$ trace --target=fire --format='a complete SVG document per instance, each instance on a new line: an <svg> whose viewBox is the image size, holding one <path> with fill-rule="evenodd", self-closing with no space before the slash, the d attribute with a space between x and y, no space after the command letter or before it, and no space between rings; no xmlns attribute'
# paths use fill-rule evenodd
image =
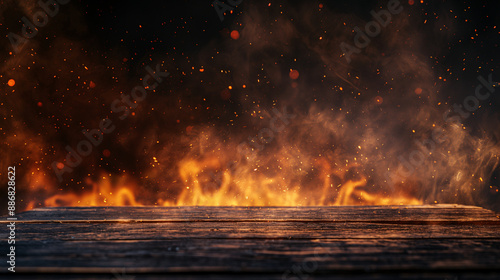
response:
<svg viewBox="0 0 500 280"><path fill-rule="evenodd" d="M415 205L422 204L422 200L401 194L387 196L377 193L371 193L365 189L367 179L363 176L357 179L349 179L347 173L358 166L354 164L347 164L340 168L336 168L324 157L311 159L312 164L308 170L303 170L295 165L294 161L288 161L281 155L282 163L273 176L265 175L249 163L235 163L227 168L221 169L222 164L216 156L200 160L187 159L179 164L182 179L186 186L175 203L169 202L163 202L164 206L176 205L180 206L195 205L218 206L309 206L332 205L393 205L398 204ZM306 180L307 174L315 173L316 177L307 182ZM335 186L334 182L343 182ZM269 165L263 169L270 170Z"/></svg>
<svg viewBox="0 0 500 280"><path fill-rule="evenodd" d="M368 185L370 179L361 172L362 167L359 163L339 160L335 152L331 151L315 156L284 145L272 153L238 155L234 144L229 147L217 142L211 149L201 148L202 152L197 151L187 155L177 163L177 171L178 180L170 186L161 186L169 191L154 194L145 200L145 196L138 197L137 194L144 192L144 188L125 174L117 177L103 176L95 182L88 179L86 183L91 189L80 194L75 192L54 195L44 201L44 206L123 206L128 205L193 206L276 206L369 205L414 205L423 204L422 200L402 191L385 192ZM162 155L153 156L154 163L153 168L162 168ZM144 177L153 178L162 177L161 173L149 173ZM207 134L199 138L209 139L214 134ZM355 147L360 151L360 146Z"/></svg>
<svg viewBox="0 0 500 280"><path fill-rule="evenodd" d="M321 177L322 185L319 189L309 192L299 184L287 179L286 176L267 177L255 174L250 170L239 170L234 174L227 170L221 172L220 186L217 182L210 182L202 167L209 167L214 168L220 166L217 160L212 159L203 161L189 160L183 161L180 165L181 176L186 183L185 187L175 200L168 200L160 198L153 204L164 206L313 206L332 205L336 206L347 205L418 205L423 203L420 199L405 195L385 195L378 193L371 193L364 188L367 182L365 178L357 180L348 180L337 186L333 186L331 177L324 172ZM110 178L104 177L98 182L93 182L91 190L80 194L75 192L53 195L44 201L44 205L49 207L68 206L144 206L136 198L136 194L141 189L136 185L126 184L126 176L122 176L117 184L112 184ZM34 204L30 202L29 209L33 208Z"/></svg>
<svg viewBox="0 0 500 280"><path fill-rule="evenodd" d="M260 138L243 133L231 138L223 138L217 129L204 126L188 126L185 141L151 154L149 167L135 175L126 173L116 174L105 173L97 177L90 177L77 184L83 186L81 191L67 191L51 189L47 190L48 198L38 206L123 206L127 205L190 206L301 206L354 205L416 205L424 203L422 197L418 197L410 180L397 182L397 186L390 186L382 181L384 167L379 160L385 156L376 139L368 134L362 139L355 133L345 134L346 121L318 111L313 111L307 116L293 118L285 110L266 112L256 110L263 128L256 133ZM346 138L344 146L337 147L333 135ZM277 114L282 117L286 114L291 118L284 123L272 115ZM105 156L113 156L106 149ZM260 141L258 145L251 141ZM180 147L186 147L180 153ZM177 157L172 155L177 150Z"/></svg>
<svg viewBox="0 0 500 280"><path fill-rule="evenodd" d="M49 207L64 206L122 206L127 205L136 206L140 206L141 204L137 202L133 191L135 187L127 183L128 179L127 176L120 177L118 181L113 185L111 178L107 176L103 176L99 182L93 182L87 179L87 184L92 186L92 190L89 192L85 192L82 194L73 193L57 194L48 198L44 201L44 205Z"/></svg>

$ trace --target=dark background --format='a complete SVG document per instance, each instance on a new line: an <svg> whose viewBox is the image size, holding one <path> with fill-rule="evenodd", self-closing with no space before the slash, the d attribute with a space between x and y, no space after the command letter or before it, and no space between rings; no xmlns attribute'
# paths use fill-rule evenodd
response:
<svg viewBox="0 0 500 280"><path fill-rule="evenodd" d="M176 196L176 162L190 152L189 145L203 127L211 127L222 141L238 143L266 125L250 116L256 105L267 110L286 105L300 116L309 116L312 105L320 111L344 110L350 112L344 119L349 135L336 133L323 142L307 139L296 145L307 144L308 149L322 151L334 142L345 154L356 153L348 144L363 136L365 127L371 127L386 138L382 161L369 162L363 171L372 170L373 186L381 185L381 166L398 166L397 155L411 152L415 136L409 128L416 129L422 140L427 137L433 123L442 123L441 113L474 92L478 76L492 73L495 81L499 81L499 1L429 1L401 2L405 9L358 55L353 55L353 63L347 64L338 45L343 41L353 44L353 26L363 27L372 17L369 11L385 8L386 1L244 1L221 22L210 1L75 1L61 6L59 12L18 54L14 53L6 36L10 31L19 34L22 24L19 19L39 10L35 1L1 1L0 58L3 63L0 75L1 158L0 183L5 186L7 166L17 165L18 202L23 209L29 200L42 207L44 198L58 193L82 191L86 178L97 180L102 174L129 174L141 188L143 203L150 203L158 193L174 200ZM475 204L499 211L498 177L499 99L496 91L474 114L463 122L467 134L446 143L463 163L458 169L487 174L482 183L453 182L459 172L449 171L457 165L435 167L443 177L438 179L425 170L416 171L412 193L426 202L460 203ZM64 160L66 144L74 147L82 138L81 130L95 128L105 116L114 120L118 128L60 184L56 180L50 164ZM141 82L146 64L154 67L159 61L171 76L135 110L136 116L118 122L109 109L111 102ZM150 178L151 158L163 154L163 176ZM435 198L441 187L463 184L457 197L452 194ZM478 163L477 145L492 152L485 163ZM289 69L298 69L300 76L296 81L288 77ZM382 96L385 103L373 110L373 99ZM295 143L293 130L280 137ZM230 38L232 29L241 32L238 41ZM2 189L0 203L6 206L6 194ZM16 79L15 87L6 86L9 79ZM417 86L424 92L417 97L413 92ZM280 147L271 145L265 153L271 153ZM161 190L164 185L172 186L168 191Z"/></svg>

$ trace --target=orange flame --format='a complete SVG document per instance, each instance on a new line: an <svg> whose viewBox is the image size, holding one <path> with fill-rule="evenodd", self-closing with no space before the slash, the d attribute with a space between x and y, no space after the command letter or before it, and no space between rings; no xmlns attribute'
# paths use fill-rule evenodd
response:
<svg viewBox="0 0 500 280"><path fill-rule="evenodd" d="M409 193L408 181L396 189L385 189L377 186L363 168L363 163L366 159L361 146L353 145L357 148L353 158L337 150L328 150L320 154L308 145L301 149L301 144L289 144L295 139L285 131L275 139L276 145L270 144L260 151L254 150L253 155L243 155L237 151L238 142L219 141L216 133L210 129L205 133L192 128L189 133L194 139L189 140L190 151L177 161L175 173L169 170L168 180L164 163L172 160L171 150L166 150L152 157L151 167L143 173L140 181L127 175L101 175L97 181L87 180L86 185L91 186L91 190L80 192L65 192L53 195L45 200L43 206L121 206L130 205L191 206L309 206L336 205L414 205L423 204L423 200ZM152 183L159 189L149 190L146 186ZM367 151L371 142L367 139Z"/></svg>
<svg viewBox="0 0 500 280"><path fill-rule="evenodd" d="M97 182L91 182L89 179L87 183L92 184L92 191L81 194L73 193L57 194L49 198L44 201L45 206L51 207L62 206L123 206L127 205L134 206L142 206L136 200L133 190L136 187L126 183L128 178L124 176L120 178L117 184L120 187L114 187L109 177L103 176L101 181Z"/></svg>
<svg viewBox="0 0 500 280"><path fill-rule="evenodd" d="M375 192L371 192L366 189L367 179L363 176L356 179L346 179L348 171L357 167L356 164L347 164L340 168L336 168L323 157L314 160L314 165L313 169L317 169L317 178L308 185L304 185L304 180L297 180L297 175L302 176L312 170L298 170L299 175L287 173L295 167L284 164L274 176L267 176L246 164L222 170L222 162L216 157L209 157L202 159L185 159L179 162L179 175L185 187L174 199L157 198L154 204L164 206L287 206L354 205L416 205L423 204L422 200L403 193L386 195ZM107 176L102 176L98 183L87 180L87 184L92 185L92 190L80 194L75 192L53 195L44 201L44 205L49 207L62 206L143 206L136 197L136 193L140 190L140 186L130 183L131 179L124 175L115 180ZM216 175L221 179L213 179ZM34 207L31 202L29 208Z"/></svg>
<svg viewBox="0 0 500 280"><path fill-rule="evenodd" d="M292 166L283 165L278 173L273 176L266 176L254 169L248 168L250 166L238 167L221 171L221 179L217 183L207 174L206 170L220 169L221 163L216 157L200 160L186 159L179 164L180 174L182 179L186 186L175 202L169 201L159 202L160 205L169 206L187 206L194 205L217 206L303 206L326 205L393 205L397 204L414 205L423 204L421 200L410 196L401 194L388 196L376 193L371 193L363 189L367 181L365 177L355 180L345 178L347 171L356 165L348 164L343 168L333 169L325 158L315 159L315 167L320 170L318 176L321 183L320 188L302 184L298 180L294 182L294 177L287 169L293 169ZM345 181L334 188L332 176Z"/></svg>

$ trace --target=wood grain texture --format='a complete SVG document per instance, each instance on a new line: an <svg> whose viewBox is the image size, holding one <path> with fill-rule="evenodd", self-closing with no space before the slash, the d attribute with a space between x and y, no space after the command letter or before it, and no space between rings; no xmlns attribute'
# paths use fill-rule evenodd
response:
<svg viewBox="0 0 500 280"><path fill-rule="evenodd" d="M374 222L378 221L389 222L393 221L397 222L406 221L410 222L429 221L448 221L459 222L490 221L499 222L498 218L493 212L479 207L471 206L447 205L440 205L436 206L340 206L318 207L77 207L41 208L19 214L19 220L27 222L34 220L38 222L49 221L103 221L107 222L122 221L190 221L226 221L230 222L247 221L293 221L346 222L363 221Z"/></svg>
<svg viewBox="0 0 500 280"><path fill-rule="evenodd" d="M0 274L3 279L54 279L307 279L500 279L500 220L495 213L478 207L453 205L432 206L314 207L87 207L41 208L19 214L16 226L16 274ZM7 252L9 245L2 241L0 251ZM7 222L4 216L0 222L4 227ZM4 253L0 261L6 261Z"/></svg>

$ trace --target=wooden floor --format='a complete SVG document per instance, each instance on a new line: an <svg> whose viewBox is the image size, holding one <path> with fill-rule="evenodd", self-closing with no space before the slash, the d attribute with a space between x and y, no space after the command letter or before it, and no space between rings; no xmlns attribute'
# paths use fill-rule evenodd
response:
<svg viewBox="0 0 500 280"><path fill-rule="evenodd" d="M1 218L2 227L0 247L2 268L0 279L148 279L291 279L295 280L320 279L500 279L500 219L495 213L478 207L451 205L432 206L328 207L132 207L42 208L19 214L16 226L16 273L7 272L6 255L10 246L7 242L6 217Z"/></svg>

